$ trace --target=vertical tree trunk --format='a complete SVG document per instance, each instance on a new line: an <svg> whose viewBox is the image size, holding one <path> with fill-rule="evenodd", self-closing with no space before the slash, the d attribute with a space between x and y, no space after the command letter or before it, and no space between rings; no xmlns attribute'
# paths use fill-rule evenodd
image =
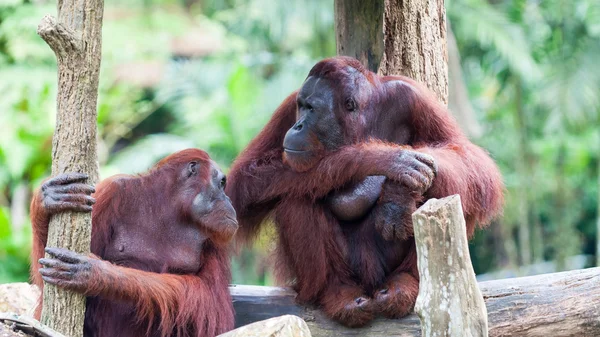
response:
<svg viewBox="0 0 600 337"><path fill-rule="evenodd" d="M27 222L27 212L30 200L31 200L28 186L27 181L24 180L17 184L14 189L10 210L11 224L13 233L21 232L22 229Z"/></svg>
<svg viewBox="0 0 600 337"><path fill-rule="evenodd" d="M469 136L477 138L483 134L483 129L478 121L474 109L469 99L468 90L463 75L461 64L459 49L450 25L448 22L447 39L448 61L448 70L449 92L448 105L450 110L463 130Z"/></svg>
<svg viewBox="0 0 600 337"><path fill-rule="evenodd" d="M540 263L544 261L544 251L545 245L544 234L541 222L539 217L535 217L531 225L532 225L532 262L533 264ZM530 214L538 214L540 213L536 210L536 206L530 196Z"/></svg>
<svg viewBox="0 0 600 337"><path fill-rule="evenodd" d="M528 169L528 154L526 129L522 98L522 89L520 79L516 79L515 92L516 90L515 111L514 119L516 128L518 135L518 158L516 162L516 170L520 178L519 185L517 188L518 200L518 233L519 243L520 261L522 265L527 265L531 264L531 251L530 247L531 243L530 233L529 212L529 201L528 194L529 189L528 185L531 178Z"/></svg>
<svg viewBox="0 0 600 337"><path fill-rule="evenodd" d="M579 245L578 238L575 232L571 216L569 216L568 200L570 191L568 190L565 171L567 151L566 144L566 137L563 133L559 133L559 147L556 162L556 203L554 209L554 218L556 222L556 230L552 242L553 250L554 248L557 271L563 271L569 268L567 261L568 257L577 254Z"/></svg>
<svg viewBox="0 0 600 337"><path fill-rule="evenodd" d="M101 34L103 11L103 0L58 0L58 21L50 16L44 17L38 27L38 33L48 44L56 54L58 66L58 84L56 129L53 139L53 156L52 175L68 172L79 172L89 174L89 183L95 183L98 178L96 135L98 77L101 57ZM83 325L85 314L85 297L47 284L44 288L44 302L42 312L42 323L70 337L83 336ZM64 247L82 253L90 253L91 214L77 213L63 213L51 218L47 246Z"/></svg>
<svg viewBox="0 0 600 337"><path fill-rule="evenodd" d="M381 61L383 57L384 47L383 32L384 0L335 0L334 5L336 40L337 54L354 57L360 61L372 71L377 72Z"/></svg>
<svg viewBox="0 0 600 337"><path fill-rule="evenodd" d="M433 90L444 104L448 104L448 83L445 6L443 0L335 0L337 54L355 57L371 70L382 75L405 75L423 83Z"/></svg>
<svg viewBox="0 0 600 337"><path fill-rule="evenodd" d="M384 25L384 54L378 73L382 75L388 75L401 74L412 78L424 84L435 93L444 104L448 104L448 72L446 30L446 15L444 0L385 0Z"/></svg>

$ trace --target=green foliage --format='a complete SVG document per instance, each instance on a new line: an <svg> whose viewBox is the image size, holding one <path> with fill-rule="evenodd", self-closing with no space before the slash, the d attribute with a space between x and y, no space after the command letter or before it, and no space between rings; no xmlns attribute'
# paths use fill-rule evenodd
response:
<svg viewBox="0 0 600 337"><path fill-rule="evenodd" d="M235 0L217 1L129 0L126 5L114 0L106 1L103 34L103 53L98 109L101 176L144 171L163 156L190 146L205 149L225 169L259 131L282 100L300 86L311 66L318 60L335 54L333 0ZM600 49L600 7L597 0L553 1L507 0L447 0L448 19L457 39L467 88L485 133L474 141L490 151L503 173L507 190L504 215L489 230L478 232L472 244L472 258L478 273L520 264L516 233L525 224L532 229L531 247L542 246L535 260L553 260L567 254L594 254L598 192L597 169L600 158L600 67L596 65ZM17 200L15 191L24 184L30 192L49 174L52 134L54 127L56 84L56 57L35 32L42 15L56 12L54 3L13 0L0 1L0 125L5 126L0 134L0 282L27 280L30 229L11 222L12 213L28 208L27 201ZM235 283L272 283L266 260L273 242L262 236L256 250L244 250L233 262ZM205 48L204 56L194 57L174 53L173 41L194 34L202 39L182 44ZM156 72L161 81L143 87L121 76L125 73L140 76ZM519 203L524 200L531 206L525 220L518 212ZM519 105L523 114L524 126L515 122ZM526 161L526 172L519 172L517 162ZM523 183L527 184L527 197L519 195Z"/></svg>
<svg viewBox="0 0 600 337"><path fill-rule="evenodd" d="M127 6L114 1L106 1L103 34L103 54L98 107L99 139L99 156L102 177L118 173L132 173L144 171L165 155L184 148L197 147L205 149L226 169L238 153L262 127L281 100L299 86L313 62L335 53L335 43L331 34L333 21L332 2L294 0L273 6L271 1L260 0L219 3L203 2L200 11L197 6L188 11L177 2L165 0L128 1ZM0 124L9 126L0 135L0 206L5 214L10 214L10 208L23 209L29 206L21 200L18 206L12 192L18 184L26 184L31 192L49 173L52 133L54 128L56 85L56 64L54 54L36 34L37 23L46 13L55 13L54 3L40 4L15 0L0 3L0 102L5 109L0 115ZM30 236L27 232L8 230L16 226L3 218L0 245L0 281L27 280L27 259ZM124 67L135 66L141 62L165 65L162 80L150 91L118 77ZM174 58L170 45L173 40L191 32L204 36L209 56L182 61ZM241 280L266 280L265 276L257 276L253 266L246 263L243 270L236 273ZM246 251L246 256L259 259L252 251Z"/></svg>
<svg viewBox="0 0 600 337"><path fill-rule="evenodd" d="M12 282L15 279L27 280L29 273L29 250L22 248L28 246L31 239L30 227L26 226L20 230L13 233L11 226L9 209L5 207L0 207L0 262L0 283Z"/></svg>
<svg viewBox="0 0 600 337"><path fill-rule="evenodd" d="M493 5L475 0L453 0L448 11L458 41L467 81L476 106L485 112L481 121L489 130L478 142L492 153L502 170L507 188L506 202L502 226L507 230L478 235L478 239L484 241L489 236L501 241L514 240L519 229L526 225L533 234L537 226L541 228L540 236L531 238L532 247L541 242L543 246L542 255L533 258L564 261L565 256L581 253L589 255L596 253L593 247L598 198L597 161L600 157L599 133L600 115L600 69L596 63L600 42L597 29L600 7L596 1L552 1L536 2L524 0L498 1ZM518 211L521 202L529 203L527 218L522 218ZM520 127L516 120L519 103L523 112L524 125ZM505 246L494 248L496 255L510 255ZM526 161L526 172L518 172L517 161ZM485 270L478 263L490 264L474 256L474 262L479 270ZM520 184L527 184L527 196L520 196ZM505 265L514 266L518 260L500 262ZM519 138L523 133L525 138L520 143ZM521 251L517 243L511 245ZM558 268L569 268L563 264Z"/></svg>
<svg viewBox="0 0 600 337"><path fill-rule="evenodd" d="M512 71L521 75L529 80L533 81L539 78L540 74L538 67L531 54L529 43L520 25L510 20L508 13L499 10L490 5L488 1L480 0L451 0L448 7L448 16L459 41L467 45L472 44L478 48L492 50L491 58L484 61L495 62L501 61ZM492 67L498 67L498 64L488 64Z"/></svg>

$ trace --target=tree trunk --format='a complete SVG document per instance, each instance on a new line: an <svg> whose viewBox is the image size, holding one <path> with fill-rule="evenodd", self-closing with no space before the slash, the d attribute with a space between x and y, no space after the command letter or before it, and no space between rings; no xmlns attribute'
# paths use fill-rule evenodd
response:
<svg viewBox="0 0 600 337"><path fill-rule="evenodd" d="M520 262L523 266L531 264L531 251L530 247L531 243L530 232L528 187L531 176L528 169L528 150L526 129L524 112L524 108L522 100L522 88L520 79L515 79L516 83L515 88L516 93L514 122L518 135L518 157L516 161L516 170L520 179L517 189L518 199L518 232L519 242Z"/></svg>
<svg viewBox="0 0 600 337"><path fill-rule="evenodd" d="M378 74L387 75L401 74L412 78L424 84L435 93L442 102L447 105L448 101L448 75L446 29L446 15L444 0L415 0L411 1L397 0L385 0L384 25L384 51L383 58L379 67Z"/></svg>
<svg viewBox="0 0 600 337"><path fill-rule="evenodd" d="M489 332L490 336L566 337L579 336L600 336L600 275L600 267L565 272L481 282L479 286L487 308ZM340 336L382 337L395 337L422 336L420 322L416 315L412 314L400 319L387 319L379 317L365 327L357 328L347 328L327 318L320 310L296 304L294 292L287 288L237 285L230 287L236 315L236 326L241 326L285 314L296 315L305 320L313 337Z"/></svg>
<svg viewBox="0 0 600 337"><path fill-rule="evenodd" d="M371 70L382 75L406 75L424 84L436 93L438 97L444 104L448 104L448 83L445 9L443 0L415 0L411 1L395 0L335 0L337 54L355 57Z"/></svg>
<svg viewBox="0 0 600 337"><path fill-rule="evenodd" d="M487 313L485 304L476 280L469 253L466 232L466 226L459 195L455 195L440 199L430 199L412 215L417 252L419 275L419 292L415 307L415 311L421 319L422 335L426 337L437 336L479 336L483 337L488 335Z"/></svg>
<svg viewBox="0 0 600 337"><path fill-rule="evenodd" d="M464 79L463 74L458 46L449 22L448 24L447 39L448 61L448 70L449 92L448 106L450 110L463 130L469 136L477 138L483 134L483 129L477 119L472 105L469 99L468 90Z"/></svg>
<svg viewBox="0 0 600 337"><path fill-rule="evenodd" d="M556 230L552 242L552 247L555 253L555 258L557 271L561 271L570 269L567 263L568 257L577 254L580 245L574 228L573 219L569 212L568 202L571 191L568 190L566 171L566 160L567 152L565 135L559 131L559 147L556 162L556 201L554 209Z"/></svg>
<svg viewBox="0 0 600 337"><path fill-rule="evenodd" d="M98 77L101 57L101 34L103 11L103 0L58 0L58 20L50 16L44 17L38 27L38 33L48 44L56 54L58 66L58 84L56 129L53 139L53 156L52 175L68 172L79 172L88 174L89 178L88 182L94 184L98 178L98 169L96 143L96 134ZM85 314L85 297L47 284L44 288L44 299L41 322L70 337L83 336L83 325ZM84 254L90 252L91 214L67 212L53 216L49 225L48 246L63 247Z"/></svg>
<svg viewBox="0 0 600 337"><path fill-rule="evenodd" d="M356 58L364 65L376 73L383 57L384 47L383 32L384 0L335 0L334 5L335 25L337 54L349 56Z"/></svg>
<svg viewBox="0 0 600 337"><path fill-rule="evenodd" d="M305 321L301 318L295 315L283 315L281 316L271 318L246 325L220 335L217 337L250 337L257 336L280 337L311 337L311 333Z"/></svg>
<svg viewBox="0 0 600 337"><path fill-rule="evenodd" d="M27 181L23 180L16 185L13 192L10 209L10 221L12 228L12 233L20 233L22 229L27 222L27 212L30 200L30 196Z"/></svg>

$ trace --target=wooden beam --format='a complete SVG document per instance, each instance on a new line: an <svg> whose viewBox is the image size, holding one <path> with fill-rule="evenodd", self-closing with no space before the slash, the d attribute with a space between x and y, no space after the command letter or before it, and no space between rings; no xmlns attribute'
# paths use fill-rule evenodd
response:
<svg viewBox="0 0 600 337"><path fill-rule="evenodd" d="M480 282L479 286L485 301L488 314L489 336L527 336L531 337L592 336L600 336L600 267L587 269L519 278ZM421 336L420 320L415 314L396 320L377 319L364 328L354 329L346 328L325 318L320 311L294 304L295 292L284 288L252 286L231 286L231 291L236 312L236 326L240 326L261 320L287 314L297 315L307 322L313 337L328 336L357 336L372 337L395 336Z"/></svg>

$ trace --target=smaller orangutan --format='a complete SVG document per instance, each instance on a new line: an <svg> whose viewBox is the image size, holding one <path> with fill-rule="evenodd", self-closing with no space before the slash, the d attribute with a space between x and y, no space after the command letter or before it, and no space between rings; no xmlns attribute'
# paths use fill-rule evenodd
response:
<svg viewBox="0 0 600 337"><path fill-rule="evenodd" d="M228 287L231 277L230 272L228 243L238 228L235 211L224 191L226 177L205 152L197 149L187 149L167 157L145 174L133 176L117 175L102 181L95 187L85 184L87 175L74 173L63 174L47 180L32 198L31 211L33 232L32 273L33 282L42 289L44 282L87 295L87 304L84 331L85 337L170 336L215 336L233 328L234 314ZM65 211L92 212L91 255L82 255L65 249L46 247L50 215ZM41 299L35 314L38 319L41 312ZM44 250L50 257L44 259Z"/></svg>

